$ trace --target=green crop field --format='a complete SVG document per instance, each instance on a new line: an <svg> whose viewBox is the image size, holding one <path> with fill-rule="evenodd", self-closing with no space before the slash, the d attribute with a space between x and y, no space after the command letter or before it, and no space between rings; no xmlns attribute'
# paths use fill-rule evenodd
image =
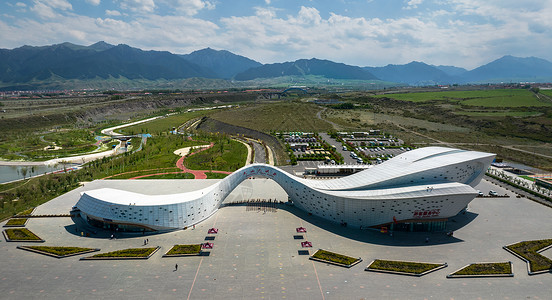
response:
<svg viewBox="0 0 552 300"><path fill-rule="evenodd" d="M541 93L547 96L552 97L552 90L540 90L540 94Z"/></svg>
<svg viewBox="0 0 552 300"><path fill-rule="evenodd" d="M552 102L543 101L538 99L531 91L522 89L500 89L496 90L466 91L423 92L391 94L381 95L375 96L379 98L386 97L398 100L417 102L424 102L433 100L452 101L465 105L489 107L533 107L552 106Z"/></svg>

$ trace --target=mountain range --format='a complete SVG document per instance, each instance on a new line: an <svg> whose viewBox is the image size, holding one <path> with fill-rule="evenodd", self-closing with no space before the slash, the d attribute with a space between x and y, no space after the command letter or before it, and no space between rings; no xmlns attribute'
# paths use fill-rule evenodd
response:
<svg viewBox="0 0 552 300"><path fill-rule="evenodd" d="M315 75L330 79L353 80L377 80L417 86L422 85L513 82L552 82L552 63L544 59L533 57L523 58L511 56L505 56L472 70L468 70L453 66L435 66L415 61L402 65L389 65L382 67L362 67L313 58L280 63L263 64L243 56L237 55L225 50L216 50L208 48L181 55L175 54L165 51L146 51L123 44L113 45L103 42L99 42L89 46L84 46L67 43L39 47L25 46L13 49L0 49L0 89L15 89L22 86L31 86L39 81L45 87L51 82L78 80L83 81L106 81L115 79L155 81L162 80L168 81L192 78L201 78L240 81L247 81L288 76L300 76Z"/></svg>

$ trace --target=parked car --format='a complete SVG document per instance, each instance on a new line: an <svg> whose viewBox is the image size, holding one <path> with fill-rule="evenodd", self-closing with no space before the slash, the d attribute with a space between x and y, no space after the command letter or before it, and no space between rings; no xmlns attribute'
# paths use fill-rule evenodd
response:
<svg viewBox="0 0 552 300"><path fill-rule="evenodd" d="M498 196L498 193L496 191L490 190L489 193L490 196Z"/></svg>

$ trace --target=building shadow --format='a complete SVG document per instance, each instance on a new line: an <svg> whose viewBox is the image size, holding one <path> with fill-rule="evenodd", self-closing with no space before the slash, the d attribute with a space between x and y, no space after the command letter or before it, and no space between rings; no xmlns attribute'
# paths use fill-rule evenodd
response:
<svg viewBox="0 0 552 300"><path fill-rule="evenodd" d="M463 242L463 240L448 234L451 230L453 232L465 226L474 220L479 214L471 212L461 213L449 219L445 231L435 232L414 232L396 231L383 233L377 228L362 229L345 226L309 214L296 207L287 205L279 205L279 209L284 210L303 220L303 227L306 227L308 233L308 223L337 235L353 240L366 243L389 246L417 246L447 244Z"/></svg>

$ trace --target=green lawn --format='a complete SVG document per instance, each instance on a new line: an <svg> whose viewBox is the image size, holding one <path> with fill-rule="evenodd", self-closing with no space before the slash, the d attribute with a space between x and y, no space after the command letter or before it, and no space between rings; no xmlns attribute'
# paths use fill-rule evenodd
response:
<svg viewBox="0 0 552 300"><path fill-rule="evenodd" d="M219 173L209 172L204 173L207 175L207 179L222 179L228 176L228 174Z"/></svg>
<svg viewBox="0 0 552 300"><path fill-rule="evenodd" d="M184 163L190 170L211 170L230 171L234 171L245 165L247 157L247 150L246 146L239 142L226 138L216 141L214 146L208 149L195 154L186 158Z"/></svg>
<svg viewBox="0 0 552 300"><path fill-rule="evenodd" d="M193 179L195 178L193 174L189 173L178 173L176 174L165 174L149 176L141 178L139 179Z"/></svg>
<svg viewBox="0 0 552 300"><path fill-rule="evenodd" d="M126 179L133 178L135 177L144 175L161 173L168 172L177 172L181 171L179 168L175 167L168 167L166 168L153 169L138 171L132 171L119 174L109 178L110 179Z"/></svg>
<svg viewBox="0 0 552 300"><path fill-rule="evenodd" d="M211 111L198 111L196 112L182 112L178 114L163 118L157 119L156 120L123 128L116 131L128 134L145 133L149 133L155 135L172 130L173 127L177 127L183 124L189 120L198 117L206 115L213 112Z"/></svg>

